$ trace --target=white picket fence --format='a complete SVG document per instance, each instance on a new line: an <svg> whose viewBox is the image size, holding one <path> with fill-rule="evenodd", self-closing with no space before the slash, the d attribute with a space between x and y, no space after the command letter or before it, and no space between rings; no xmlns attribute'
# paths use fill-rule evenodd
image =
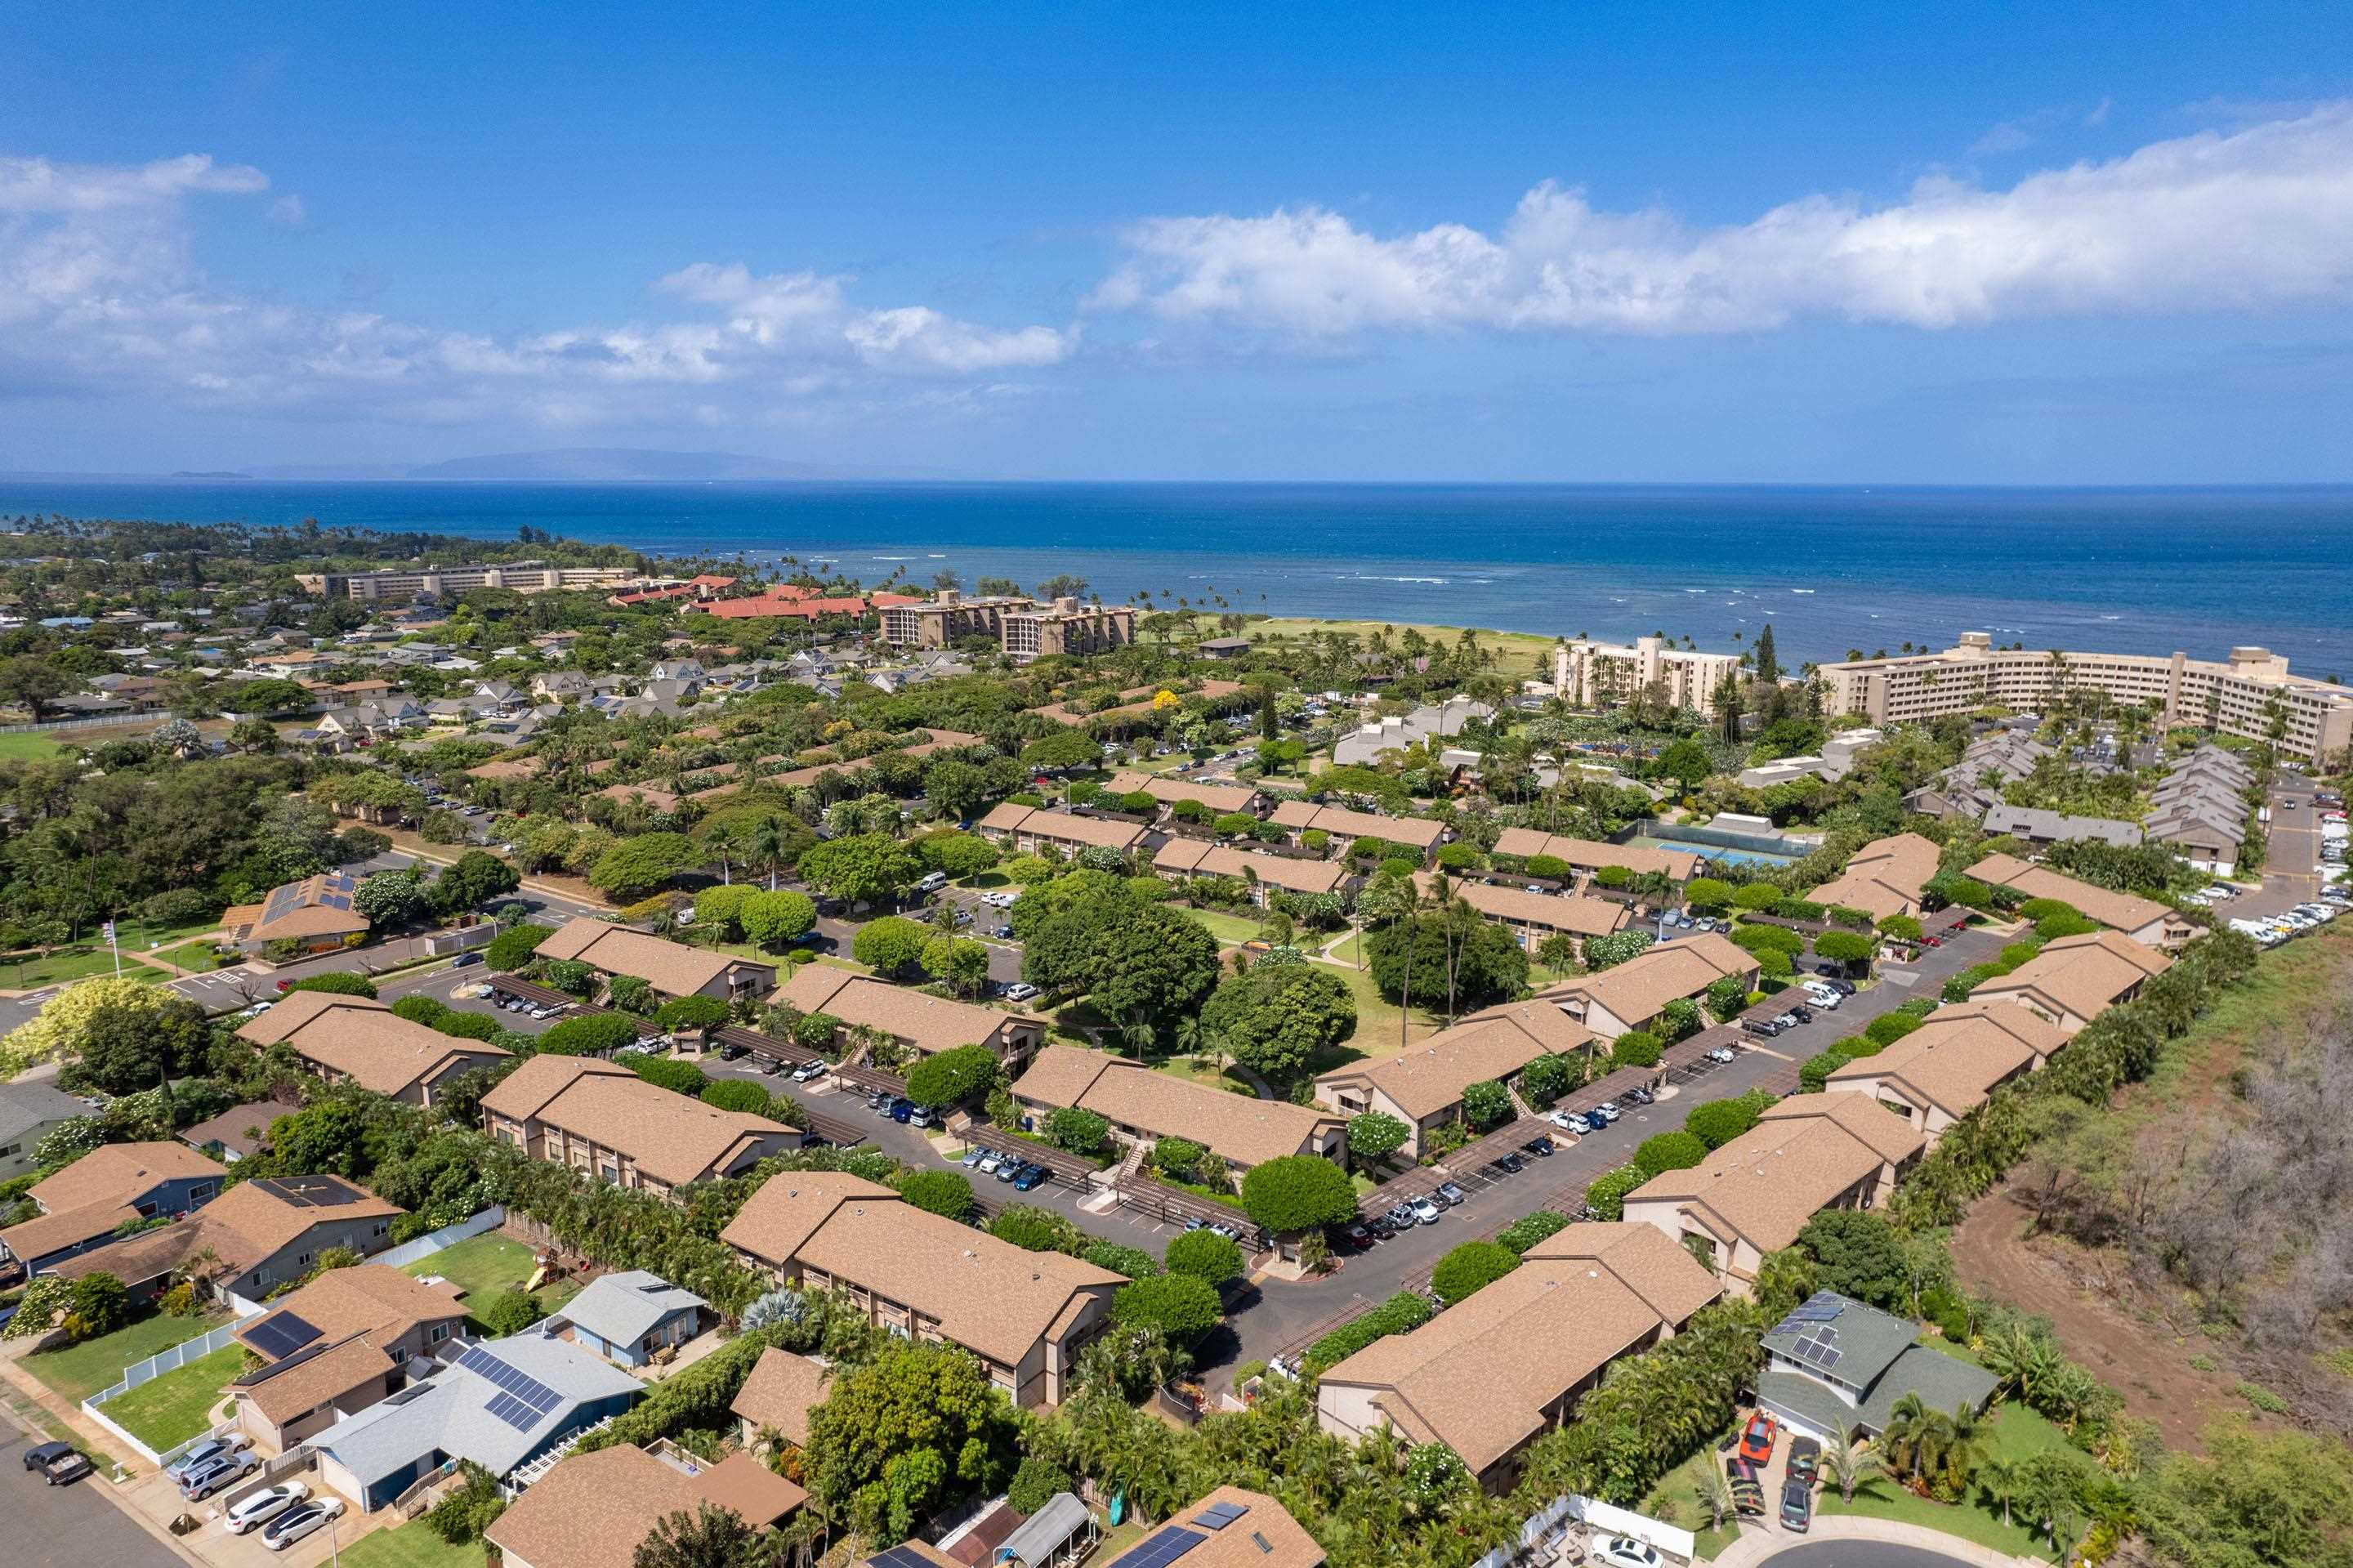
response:
<svg viewBox="0 0 2353 1568"><path fill-rule="evenodd" d="M494 1204L474 1216L371 1256L368 1263L400 1267L426 1259L465 1240L498 1228L507 1218L503 1207Z"/></svg>
<svg viewBox="0 0 2353 1568"><path fill-rule="evenodd" d="M102 1404L133 1389L233 1343L237 1322L223 1325L124 1369L122 1378L111 1386L93 1394L83 1402L80 1409L130 1447L154 1464L166 1465L211 1433L207 1432L162 1455L104 1414Z"/></svg>

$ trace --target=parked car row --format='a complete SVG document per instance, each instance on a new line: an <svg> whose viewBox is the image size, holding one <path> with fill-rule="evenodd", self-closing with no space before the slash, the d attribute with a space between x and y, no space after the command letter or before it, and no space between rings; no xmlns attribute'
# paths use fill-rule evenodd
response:
<svg viewBox="0 0 2353 1568"><path fill-rule="evenodd" d="M918 1106L908 1097L883 1090L869 1092L868 1106L880 1117L923 1130L930 1128L934 1119L929 1108Z"/></svg>
<svg viewBox="0 0 2353 1568"><path fill-rule="evenodd" d="M966 1153L962 1161L964 1168L981 1175L994 1176L998 1181L1010 1184L1017 1192L1028 1192L1051 1181L1051 1172L1048 1168L1011 1152L1002 1152L980 1146L976 1146Z"/></svg>
<svg viewBox="0 0 2353 1568"><path fill-rule="evenodd" d="M2268 917L2232 918L2229 926L2251 937L2265 948L2274 947L2331 922L2343 912L2343 900L2324 899L2298 906Z"/></svg>
<svg viewBox="0 0 2353 1568"><path fill-rule="evenodd" d="M1445 1181L1429 1195L1407 1200L1371 1218L1327 1228L1327 1237L1339 1250L1360 1253L1392 1236L1438 1223L1447 1210L1465 1203L1471 1195L1457 1181ZM1548 1159L1556 1150L1549 1135L1538 1135L1514 1150L1506 1150L1489 1161L1484 1169L1499 1177L1518 1174L1526 1169L1525 1156Z"/></svg>

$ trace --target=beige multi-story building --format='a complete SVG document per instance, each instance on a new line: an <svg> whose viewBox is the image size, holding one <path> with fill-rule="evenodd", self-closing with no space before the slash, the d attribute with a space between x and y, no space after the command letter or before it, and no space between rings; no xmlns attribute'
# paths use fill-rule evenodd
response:
<svg viewBox="0 0 2353 1568"><path fill-rule="evenodd" d="M1716 711L1715 692L1727 674L1737 677L1742 663L1736 655L1673 650L1662 637L1640 636L1631 646L1599 643L1587 638L1563 641L1553 649L1553 683L1560 696L1573 706L1612 705L1631 702L1654 682L1662 685L1669 704L1711 716Z"/></svg>
<svg viewBox="0 0 2353 1568"><path fill-rule="evenodd" d="M930 600L886 607L881 612L881 639L893 648L944 649L966 637L985 636L1003 641L1006 617L1013 611L1036 609L1035 600L1020 596L969 598L954 589L942 590Z"/></svg>
<svg viewBox="0 0 2353 1568"><path fill-rule="evenodd" d="M1133 606L1086 605L1072 597L1056 599L1050 605L1008 610L1001 619L1001 651L1021 662L1046 655L1088 656L1134 644L1138 613Z"/></svg>
<svg viewBox="0 0 2353 1568"><path fill-rule="evenodd" d="M2225 661L2194 660L2179 652L2168 656L1995 648L1989 633L1971 631L1945 652L1821 665L1827 705L1834 712L1865 715L1875 723L1916 722L1992 705L2036 710L2070 694L2096 690L2116 705L2145 704L2168 726L2195 726L2250 739L2269 739L2275 715L2284 725L2284 752L2316 764L2353 746L2353 690L2288 673L2288 661L2259 646L2234 646Z"/></svg>
<svg viewBox="0 0 2353 1568"><path fill-rule="evenodd" d="M677 1187L741 1173L763 1159L802 1147L800 1131L756 1114L726 1110L646 1082L624 1066L591 1058L541 1054L525 1062L481 1098L484 1131L494 1140L518 1149L531 1159L555 1163L615 1185L665 1195Z"/></svg>
<svg viewBox="0 0 2353 1568"><path fill-rule="evenodd" d="M402 600L421 598L445 599L482 588L504 588L524 593L618 587L638 581L638 573L625 567L550 567L533 563L401 568L356 573L296 574L295 583L306 592L331 599L344 598L358 600Z"/></svg>

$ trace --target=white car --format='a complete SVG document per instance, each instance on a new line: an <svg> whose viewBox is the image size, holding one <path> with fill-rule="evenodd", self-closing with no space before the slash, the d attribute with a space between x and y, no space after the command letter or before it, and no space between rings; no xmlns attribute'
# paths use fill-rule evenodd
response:
<svg viewBox="0 0 2353 1568"><path fill-rule="evenodd" d="M1736 1053L1729 1046L1719 1046L1708 1051L1707 1055L1709 1060L1721 1064L1729 1064L1736 1059Z"/></svg>
<svg viewBox="0 0 2353 1568"><path fill-rule="evenodd" d="M1555 1110L1547 1118L1552 1125L1565 1131L1581 1135L1591 1131L1591 1125L1585 1117L1564 1110Z"/></svg>
<svg viewBox="0 0 2353 1568"><path fill-rule="evenodd" d="M1593 1546L1591 1554L1594 1561L1609 1568L1662 1568L1662 1559L1655 1549L1645 1543L1622 1536L1603 1536Z"/></svg>
<svg viewBox="0 0 2353 1568"><path fill-rule="evenodd" d="M339 1498L328 1497L315 1499L308 1499L287 1510L263 1530L263 1543L270 1552L282 1551L340 1517L345 1507Z"/></svg>
<svg viewBox="0 0 2353 1568"><path fill-rule="evenodd" d="M310 1497L309 1488L303 1482L295 1481L270 1486L250 1495L229 1510L223 1521L228 1533L241 1535L276 1517L294 1504Z"/></svg>
<svg viewBox="0 0 2353 1568"><path fill-rule="evenodd" d="M1008 1000L1018 1002L1028 1001L1039 995L1039 991L1037 987L1027 982L1017 982L1007 989L1005 995Z"/></svg>
<svg viewBox="0 0 2353 1568"><path fill-rule="evenodd" d="M1805 989L1810 999L1815 1006L1827 1011L1834 1011L1841 1004L1843 998L1839 992L1828 987L1816 988L1810 986Z"/></svg>

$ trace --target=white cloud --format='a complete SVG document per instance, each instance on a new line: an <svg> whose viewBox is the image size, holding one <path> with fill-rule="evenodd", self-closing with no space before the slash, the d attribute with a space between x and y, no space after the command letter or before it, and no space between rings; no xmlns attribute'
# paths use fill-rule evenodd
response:
<svg viewBox="0 0 2353 1568"><path fill-rule="evenodd" d="M574 326L506 339L458 332L362 310L314 309L255 298L213 285L191 260L185 207L195 196L256 196L269 187L260 172L193 155L132 167L64 165L43 159L0 159L0 397L28 392L157 397L200 407L442 423L520 415L551 426L702 422L802 399L902 397L890 388L1055 365L1073 352L1077 334L1041 324L998 330L918 306L863 310L850 300L850 279L808 272L756 275L743 264L691 266L655 281L654 293L686 309L689 320ZM263 217L291 227L307 217L301 197L289 194L269 204Z"/></svg>
<svg viewBox="0 0 2353 1568"><path fill-rule="evenodd" d="M1386 239L1313 206L1262 215L1151 218L1126 232L1124 260L1091 296L1092 309L1256 329L1305 346L1373 331L1464 329L1680 334L1766 330L1811 316L1944 328L2031 316L2273 310L2340 303L2353 294L2353 104L2337 103L2295 119L2154 143L2125 157L2039 173L2005 190L1987 190L1943 177L1919 181L1901 202L1872 210L1850 196L1808 196L1740 226L1694 229L1658 209L1617 215L1595 210L1580 193L1548 183L1533 189L1494 235L1453 222Z"/></svg>

